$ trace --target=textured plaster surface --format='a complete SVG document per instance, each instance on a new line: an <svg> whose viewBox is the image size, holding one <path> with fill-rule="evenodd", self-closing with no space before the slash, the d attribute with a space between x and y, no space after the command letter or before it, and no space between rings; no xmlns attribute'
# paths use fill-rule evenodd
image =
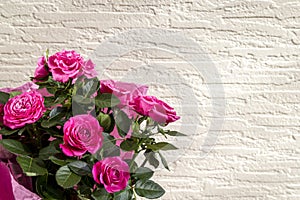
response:
<svg viewBox="0 0 300 200"><path fill-rule="evenodd" d="M150 93L158 96L173 105L184 120L171 126L189 135L185 142L175 141L182 150L170 165L171 171L159 170L154 178L168 191L162 200L207 200L228 199L232 200L245 199L277 199L296 200L300 199L300 48L300 0L267 0L257 1L201 0L197 1L187 0L52 0L0 0L0 86L17 86L25 82L33 74L37 59L48 47L51 53L65 49L73 49L88 57L104 42L113 36L131 30L145 28L177 31L186 38L201 46L203 53L209 58L201 64L213 63L218 72L219 79L207 79L186 61L173 53L155 49L136 49L119 56L108 66L101 66L100 78L112 78L126 81L126 73L137 74L135 79L150 85ZM204 157L201 147L205 140L212 136L207 133L218 135L218 139L211 151ZM218 105L212 105L213 97L226 104L226 116L212 115L213 111ZM224 120L223 129L209 130L211 120L218 117ZM224 88L225 95L220 91L209 92L209 86L219 86ZM184 42L171 48L179 50L186 46ZM191 103L180 103L182 98L191 98ZM190 132L189 125L197 128ZM164 70L160 71L158 66L164 66ZM150 41L155 47L156 41Z"/></svg>

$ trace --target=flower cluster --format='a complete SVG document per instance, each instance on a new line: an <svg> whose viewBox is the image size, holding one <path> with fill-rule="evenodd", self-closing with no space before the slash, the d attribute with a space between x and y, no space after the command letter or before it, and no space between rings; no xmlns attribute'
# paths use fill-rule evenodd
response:
<svg viewBox="0 0 300 200"><path fill-rule="evenodd" d="M167 142L156 142L155 135L172 136L184 136L184 134L164 129L168 124L176 121L180 118L172 107L156 97L147 95L148 86L109 80L98 80L95 65L91 60L86 60L79 54L74 51L65 50L49 56L49 52L39 59L32 81L18 88L6 88L0 89L0 157L1 165L9 163L20 168L22 172L17 172L9 168L10 172L15 177L23 177L25 181L16 180L17 184L24 186L28 193L37 194L37 198L64 199L102 199L106 200L119 199L136 199L137 195L152 199L161 197L165 192L161 186L150 179L154 172L151 168L157 168L160 163L168 170L168 164L160 151L175 150L175 146ZM144 159L142 163L137 162L136 157Z"/></svg>

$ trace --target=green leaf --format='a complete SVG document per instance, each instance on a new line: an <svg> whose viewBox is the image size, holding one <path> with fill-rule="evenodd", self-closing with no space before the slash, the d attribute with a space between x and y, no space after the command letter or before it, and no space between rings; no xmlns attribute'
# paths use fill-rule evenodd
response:
<svg viewBox="0 0 300 200"><path fill-rule="evenodd" d="M22 94L22 92L18 91L14 91L9 93L10 95L9 99L10 98L12 98L18 95Z"/></svg>
<svg viewBox="0 0 300 200"><path fill-rule="evenodd" d="M114 146L116 143L116 142L115 138L108 133L104 132L101 134L103 134L104 140L104 144L102 145L104 145L107 143L105 142L109 142L113 144Z"/></svg>
<svg viewBox="0 0 300 200"><path fill-rule="evenodd" d="M166 160L163 155L159 152L158 153L161 159L163 165L166 169L170 171L168 164Z"/></svg>
<svg viewBox="0 0 300 200"><path fill-rule="evenodd" d="M91 173L91 170L87 163L82 161L74 161L76 162L72 162L68 164L68 166L71 170L72 171L77 174L81 176L87 175Z"/></svg>
<svg viewBox="0 0 300 200"><path fill-rule="evenodd" d="M178 149L178 148L171 144L166 142L160 142L155 144L149 145L147 145L147 148L152 150L155 151L161 150L165 151L170 150L174 150Z"/></svg>
<svg viewBox="0 0 300 200"><path fill-rule="evenodd" d="M39 158L45 160L50 159L48 158L56 154L60 153L61 152L57 150L54 145L50 145L40 150L39 154Z"/></svg>
<svg viewBox="0 0 300 200"><path fill-rule="evenodd" d="M125 140L121 143L121 145L120 146L122 150L126 151L130 151L135 150L139 147L139 145L136 140L130 138Z"/></svg>
<svg viewBox="0 0 300 200"><path fill-rule="evenodd" d="M77 185L76 189L77 191L81 196L86 198L89 197L88 200L91 200L92 199L91 196L93 192L96 189L91 189L94 188L95 184L95 182L92 176L82 176L80 183L80 184Z"/></svg>
<svg viewBox="0 0 300 200"><path fill-rule="evenodd" d="M59 137L54 141L60 141L60 143L62 143L62 139L60 139L60 138L62 134L61 135L61 130L56 127L51 127L51 129L49 128L40 128L40 130L55 137Z"/></svg>
<svg viewBox="0 0 300 200"><path fill-rule="evenodd" d="M68 94L66 93L62 93L64 94L60 94L55 100L55 104L61 104L65 102L68 97Z"/></svg>
<svg viewBox="0 0 300 200"><path fill-rule="evenodd" d="M149 163L151 165L155 168L157 168L159 166L159 162L156 157L155 153L151 151L152 152L147 152L147 150L144 154L144 155Z"/></svg>
<svg viewBox="0 0 300 200"><path fill-rule="evenodd" d="M18 156L17 159L17 161L20 165L24 173L28 176L38 176L43 175L47 173L47 169L44 168L39 165L41 162L39 160L32 158L28 156Z"/></svg>
<svg viewBox="0 0 300 200"><path fill-rule="evenodd" d="M83 176L80 183L81 183L80 186L81 184L86 186L88 187L90 191L89 193L89 195L91 191L90 188L93 188L95 184L95 182L92 176Z"/></svg>
<svg viewBox="0 0 300 200"><path fill-rule="evenodd" d="M0 144L2 144L5 149L14 154L21 155L29 155L30 153L29 154L29 149L20 142L16 140L8 139L2 139L4 140L0 140Z"/></svg>
<svg viewBox="0 0 300 200"><path fill-rule="evenodd" d="M81 179L81 177L72 172L71 172L70 168L66 165L67 166L61 166L63 167L59 168L55 175L57 183L62 187L66 189L66 188L70 188L79 183Z"/></svg>
<svg viewBox="0 0 300 200"><path fill-rule="evenodd" d="M46 120L42 121L41 126L44 128L50 128L54 126L56 126L60 124L60 119L49 119L51 120Z"/></svg>
<svg viewBox="0 0 300 200"><path fill-rule="evenodd" d="M65 164L69 163L64 160L62 160L54 156L50 156L49 158L53 163L57 165L62 166L67 165Z"/></svg>
<svg viewBox="0 0 300 200"><path fill-rule="evenodd" d="M90 196L92 192L91 189L91 187L88 187L88 186L84 184L79 184L76 189L77 191L81 196L78 198L82 199L91 200L89 199L91 198L87 199L86 196ZM80 182L82 183L82 181Z"/></svg>
<svg viewBox="0 0 300 200"><path fill-rule="evenodd" d="M120 102L120 101L115 95L108 93L104 93L102 94L98 94L100 95L96 96L95 101L97 107L100 108L104 108L113 107L119 104Z"/></svg>
<svg viewBox="0 0 300 200"><path fill-rule="evenodd" d="M77 102L73 100L72 103L72 110L73 116L78 115L90 113L92 116L96 116L95 112L94 111L94 107L95 107L93 102L91 101L93 100L87 100L91 102L87 104L84 104Z"/></svg>
<svg viewBox="0 0 300 200"><path fill-rule="evenodd" d="M44 191L47 187L47 180L48 178L47 173L46 175L37 177L36 182L36 190L38 194L42 197L43 197L43 193Z"/></svg>
<svg viewBox="0 0 300 200"><path fill-rule="evenodd" d="M130 129L130 127L132 123L131 118L130 120L126 113L121 110L114 110L114 112L115 122L118 129L118 132L121 137L125 137L129 131Z"/></svg>
<svg viewBox="0 0 300 200"><path fill-rule="evenodd" d="M1 136L2 135L6 135L5 136L11 135L19 131L19 129L15 129L11 130L13 129L2 128L0 131Z"/></svg>
<svg viewBox="0 0 300 200"><path fill-rule="evenodd" d="M52 176L48 176L47 174L45 175L36 177L36 190L40 197L47 200L64 200L65 198L63 192L60 188L54 187L58 185L52 181Z"/></svg>
<svg viewBox="0 0 300 200"><path fill-rule="evenodd" d="M112 114L105 114L101 112L100 113L97 118L97 119L99 122L101 126L102 127L103 127L105 132L109 133L113 131L115 124L115 122Z"/></svg>
<svg viewBox="0 0 300 200"><path fill-rule="evenodd" d="M115 139L115 138L107 133L103 132L104 139L103 141L103 145L102 149L103 157L107 157L120 156L120 149L119 147L114 144L116 144Z"/></svg>
<svg viewBox="0 0 300 200"><path fill-rule="evenodd" d="M10 94L3 92L0 91L0 104L6 104L10 97Z"/></svg>
<svg viewBox="0 0 300 200"><path fill-rule="evenodd" d="M61 149L60 148L60 144L64 143L63 142L63 139L61 138L56 138L56 139L50 142L49 145L49 146L53 146L58 150L60 151ZM56 130L56 135L59 130L53 129L52 129L50 130L54 131L53 134ZM58 135L60 136L59 133Z"/></svg>
<svg viewBox="0 0 300 200"><path fill-rule="evenodd" d="M92 194L92 198L95 200L110 200L111 198L110 199L111 195L103 188L97 190Z"/></svg>
<svg viewBox="0 0 300 200"><path fill-rule="evenodd" d="M44 105L47 107L51 107L55 105L56 103L55 102L55 98L51 96L52 97L44 97Z"/></svg>
<svg viewBox="0 0 300 200"><path fill-rule="evenodd" d="M99 82L98 78L94 78L92 79L87 79L87 83L86 81L85 83L82 87L83 95L84 96L88 98L89 98L96 92L97 92L98 89L100 85L100 80Z"/></svg>
<svg viewBox="0 0 300 200"><path fill-rule="evenodd" d="M54 156L50 156L49 159L55 164L61 166L67 165L68 163L76 161L77 160L71 159L65 159L67 160L60 159Z"/></svg>
<svg viewBox="0 0 300 200"><path fill-rule="evenodd" d="M132 190L125 190L114 194L114 200L131 200L133 195L133 194Z"/></svg>
<svg viewBox="0 0 300 200"><path fill-rule="evenodd" d="M88 105L93 104L94 100L89 97L85 97L80 95L76 95L72 97L73 104L75 102L81 105L81 104L86 105Z"/></svg>
<svg viewBox="0 0 300 200"><path fill-rule="evenodd" d="M65 114L66 110L65 108L61 107L56 107L54 108L53 108L49 114L50 119L55 117L58 116L63 116Z"/></svg>
<svg viewBox="0 0 300 200"><path fill-rule="evenodd" d="M55 94L57 92L57 88L55 87L47 87L47 91L51 94Z"/></svg>
<svg viewBox="0 0 300 200"><path fill-rule="evenodd" d="M141 167L139 168L138 168L133 176L141 180L149 180L153 175L154 173L155 172L150 169L145 167Z"/></svg>
<svg viewBox="0 0 300 200"><path fill-rule="evenodd" d="M130 173L135 173L138 168L138 166L136 162L132 159L133 160L125 160L128 164L130 167Z"/></svg>
<svg viewBox="0 0 300 200"><path fill-rule="evenodd" d="M147 181L139 181L136 183L135 190L138 195L142 197L144 197L150 199L154 199L159 198L165 194L165 190L158 184L153 181L149 180Z"/></svg>
<svg viewBox="0 0 300 200"><path fill-rule="evenodd" d="M54 108L50 113L49 116L50 118L46 120L43 120L41 124L42 127L45 128L50 128L52 127L60 124L62 118L65 117L66 113L67 113L67 109L65 108L58 107Z"/></svg>
<svg viewBox="0 0 300 200"><path fill-rule="evenodd" d="M132 130L133 130L132 136L139 137L141 137L140 128L140 124L138 122L134 122L132 126Z"/></svg>
<svg viewBox="0 0 300 200"><path fill-rule="evenodd" d="M187 136L187 135L177 131L172 131L168 130L166 131L162 129L159 130L161 134L162 133L172 136Z"/></svg>

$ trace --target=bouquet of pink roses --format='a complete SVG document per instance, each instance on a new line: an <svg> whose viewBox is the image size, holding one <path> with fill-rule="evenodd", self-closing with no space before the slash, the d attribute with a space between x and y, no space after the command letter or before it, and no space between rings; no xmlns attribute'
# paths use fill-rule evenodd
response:
<svg viewBox="0 0 300 200"><path fill-rule="evenodd" d="M62 51L49 56L47 51L45 55L39 59L35 73L32 81L18 88L8 88L0 89L0 137L0 172L3 178L0 182L0 193L2 199L21 199L28 194L31 199L84 199L107 200L129 200L136 199L137 195L151 199L159 198L165 193L164 189L158 184L150 180L154 173L153 168L157 168L160 163L168 170L168 164L160 151L175 150L175 146L167 142L158 142L156 136L184 136L180 132L163 129L170 123L179 119L172 107L153 96L147 96L147 86L109 80L97 80L95 66L91 60L84 60L82 56L74 51ZM142 163L138 163L136 159L139 155L143 159ZM147 163L150 167L145 167Z"/></svg>

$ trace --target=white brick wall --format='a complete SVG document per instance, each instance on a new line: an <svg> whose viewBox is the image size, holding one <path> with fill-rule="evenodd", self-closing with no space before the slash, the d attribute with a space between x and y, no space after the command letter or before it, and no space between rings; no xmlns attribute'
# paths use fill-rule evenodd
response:
<svg viewBox="0 0 300 200"><path fill-rule="evenodd" d="M33 73L37 59L47 47L53 53L62 49L74 49L89 57L100 44L116 34L139 28L158 28L178 31L201 46L205 54L209 56L218 70L221 80L207 82L201 73L196 72L188 63L169 52L147 49L133 51L121 56L101 73L103 78L127 79L123 74L145 72L153 66L163 65L173 73L178 72L183 78L174 82L173 78L159 71L152 70L150 79L145 74L137 78L141 82L147 82L152 85L150 93L155 94L174 104L179 112L192 125L197 125L197 131L190 133L188 126L184 126L179 122L173 126L180 128L191 136L184 142L178 143L184 149L177 161L171 163L171 172L160 170L154 178L166 188L167 193L162 199L170 200L231 199L300 199L300 92L300 2L296 0L265 0L259 1L201 0L197 1L189 0L87 0L0 0L0 86L16 86L26 81ZM213 133L218 134L218 140L213 150L205 157L201 157L201 146L206 138L212 115L212 97L207 88L209 84L213 86L223 84L225 92L226 114L222 132L214 129ZM198 104L198 112L192 109L190 114L184 114L189 105L179 105L182 98L187 98L190 94L186 92L191 87ZM217 94L213 94L214 98L222 98ZM180 50L182 46L174 46Z"/></svg>

